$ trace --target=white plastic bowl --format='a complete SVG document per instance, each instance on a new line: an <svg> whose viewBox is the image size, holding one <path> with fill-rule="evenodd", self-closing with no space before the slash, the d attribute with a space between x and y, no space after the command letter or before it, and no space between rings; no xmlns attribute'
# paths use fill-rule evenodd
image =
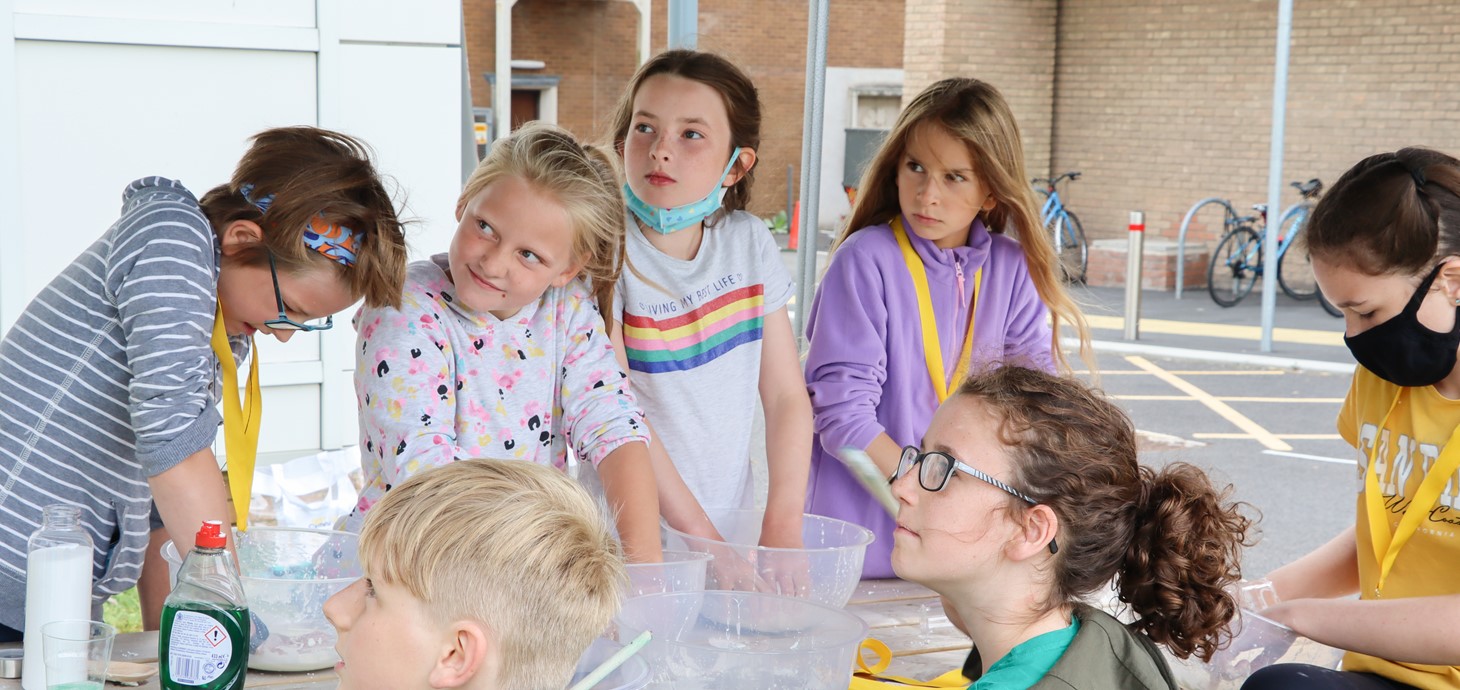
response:
<svg viewBox="0 0 1460 690"><path fill-rule="evenodd" d="M333 648L337 638L333 627L324 616L323 605L328 598L357 580L362 574L358 558L358 536L352 533L318 529L254 528L244 532L235 532L241 578L250 611L269 633L249 655L248 668L267 671L296 672L331 668L339 659ZM169 541L163 547L162 554L167 561L174 586L181 561L173 544ZM260 631L254 631L254 640L262 636Z"/></svg>
<svg viewBox="0 0 1460 690"><path fill-rule="evenodd" d="M1227 648L1218 651L1207 664L1195 659L1179 660L1167 654L1174 673L1180 685L1189 690L1237 690L1252 673L1267 666L1279 663L1305 663L1327 668L1337 668L1345 651L1330 647L1301 636L1290 629L1257 613L1244 609L1232 623L1233 639Z"/></svg>
<svg viewBox="0 0 1460 690"><path fill-rule="evenodd" d="M641 653L652 672L648 688L659 690L693 688L700 690L845 690L849 683L856 649L867 633L867 624L852 613L804 599L752 592L710 591L648 595L627 600L615 620L620 641L630 640L649 629L654 637Z"/></svg>
<svg viewBox="0 0 1460 690"><path fill-rule="evenodd" d="M658 593L703 591L706 587L708 565L712 558L710 554L701 552L665 550L663 554L663 563L626 564L629 581L625 597L632 597Z"/></svg>
<svg viewBox="0 0 1460 690"><path fill-rule="evenodd" d="M722 543L686 534L664 525L665 548L709 553L714 556L706 583L706 589L756 591L804 597L837 608L846 605L860 579L866 548L875 538L871 531L848 522L810 514L803 515L803 549L778 549L758 546L763 515L757 510L728 511L714 520L715 527L726 541Z"/></svg>

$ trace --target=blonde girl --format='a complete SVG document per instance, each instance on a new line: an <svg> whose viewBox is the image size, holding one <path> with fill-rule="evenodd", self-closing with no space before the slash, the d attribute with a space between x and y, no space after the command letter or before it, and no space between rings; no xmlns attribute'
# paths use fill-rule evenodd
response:
<svg viewBox="0 0 1460 690"><path fill-rule="evenodd" d="M409 265L401 308L367 308L359 314L356 381L366 486L348 525L357 531L368 509L399 481L427 468L473 457L517 458L566 469L568 444L579 458L596 466L628 557L638 560L659 560L658 504L642 414L615 359L599 313L609 304L622 262L621 224L624 210L611 160L555 127L533 123L498 141L467 182L455 210L459 223L448 252Z"/></svg>

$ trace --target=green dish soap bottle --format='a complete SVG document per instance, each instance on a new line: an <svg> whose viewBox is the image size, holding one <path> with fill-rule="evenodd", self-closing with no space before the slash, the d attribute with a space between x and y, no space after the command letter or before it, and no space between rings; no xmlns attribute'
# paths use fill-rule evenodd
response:
<svg viewBox="0 0 1460 690"><path fill-rule="evenodd" d="M196 536L194 549L188 553L178 573L176 585L165 601L159 636L159 671L162 690L231 690L244 688L249 649L250 619L243 587L233 559L225 548L227 540L222 521L205 521Z"/></svg>

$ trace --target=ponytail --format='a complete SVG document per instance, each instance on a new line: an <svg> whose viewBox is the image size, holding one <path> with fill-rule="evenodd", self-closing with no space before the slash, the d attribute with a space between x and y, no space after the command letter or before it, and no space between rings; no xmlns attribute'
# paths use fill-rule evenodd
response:
<svg viewBox="0 0 1460 690"><path fill-rule="evenodd" d="M1240 579L1240 557L1250 522L1229 499L1230 487L1218 493L1202 469L1186 463L1174 463L1158 471L1140 467L1140 495L1133 515L1135 528L1117 575L1118 596L1138 617L1131 627L1170 649L1179 659L1194 655L1206 662L1216 652L1228 622L1237 614L1237 603L1226 588Z"/></svg>

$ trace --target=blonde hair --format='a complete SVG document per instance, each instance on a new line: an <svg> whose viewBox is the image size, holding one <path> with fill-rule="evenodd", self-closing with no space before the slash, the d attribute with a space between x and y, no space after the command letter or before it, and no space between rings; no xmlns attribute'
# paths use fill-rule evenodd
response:
<svg viewBox="0 0 1460 690"><path fill-rule="evenodd" d="M407 256L402 222L398 217L392 200L371 160L370 150L362 141L334 131L300 126L269 129L254 136L252 145L240 161L230 181L211 189L199 202L216 233L235 220L255 221L264 232L260 242L244 248L234 259L244 265L266 265L271 252L280 270L294 272L320 267L333 269L354 297L363 297L367 306L400 306ZM354 265L342 265L305 246L302 235L318 215L331 224L342 225L360 233ZM244 185L252 185L253 198L274 197L264 212L241 193Z"/></svg>
<svg viewBox="0 0 1460 690"><path fill-rule="evenodd" d="M901 213L896 175L910 139L923 124L937 126L966 143L975 167L975 173L995 199L995 208L979 214L990 233L1015 232L1036 291L1052 314L1052 351L1061 368L1070 368L1060 344L1061 321L1074 327L1079 337L1081 358L1094 369L1087 323L1062 282L1052 244L1039 221L1038 206L1028 179L1019 127L1006 101L994 86L972 78L949 78L933 84L916 96L899 116L859 182L857 196L846 225L832 248L839 247L852 233L869 226L889 222Z"/></svg>
<svg viewBox="0 0 1460 690"><path fill-rule="evenodd" d="M626 209L619 187L619 176L612 156L599 148L582 144L564 129L534 121L496 142L467 180L458 202L458 213L471 199L496 180L513 175L556 198L568 215L574 231L573 260L584 264L580 275L588 280L598 308L603 315L611 314L614 287L620 276L624 260L623 227Z"/></svg>
<svg viewBox="0 0 1460 690"><path fill-rule="evenodd" d="M504 659L497 687L509 690L566 687L581 652L604 631L617 609L626 577L621 552L600 509L586 491L558 470L520 460L464 460L420 473L397 486L368 512L360 537L360 556L369 577L405 587L440 625L469 618L493 629Z"/></svg>

